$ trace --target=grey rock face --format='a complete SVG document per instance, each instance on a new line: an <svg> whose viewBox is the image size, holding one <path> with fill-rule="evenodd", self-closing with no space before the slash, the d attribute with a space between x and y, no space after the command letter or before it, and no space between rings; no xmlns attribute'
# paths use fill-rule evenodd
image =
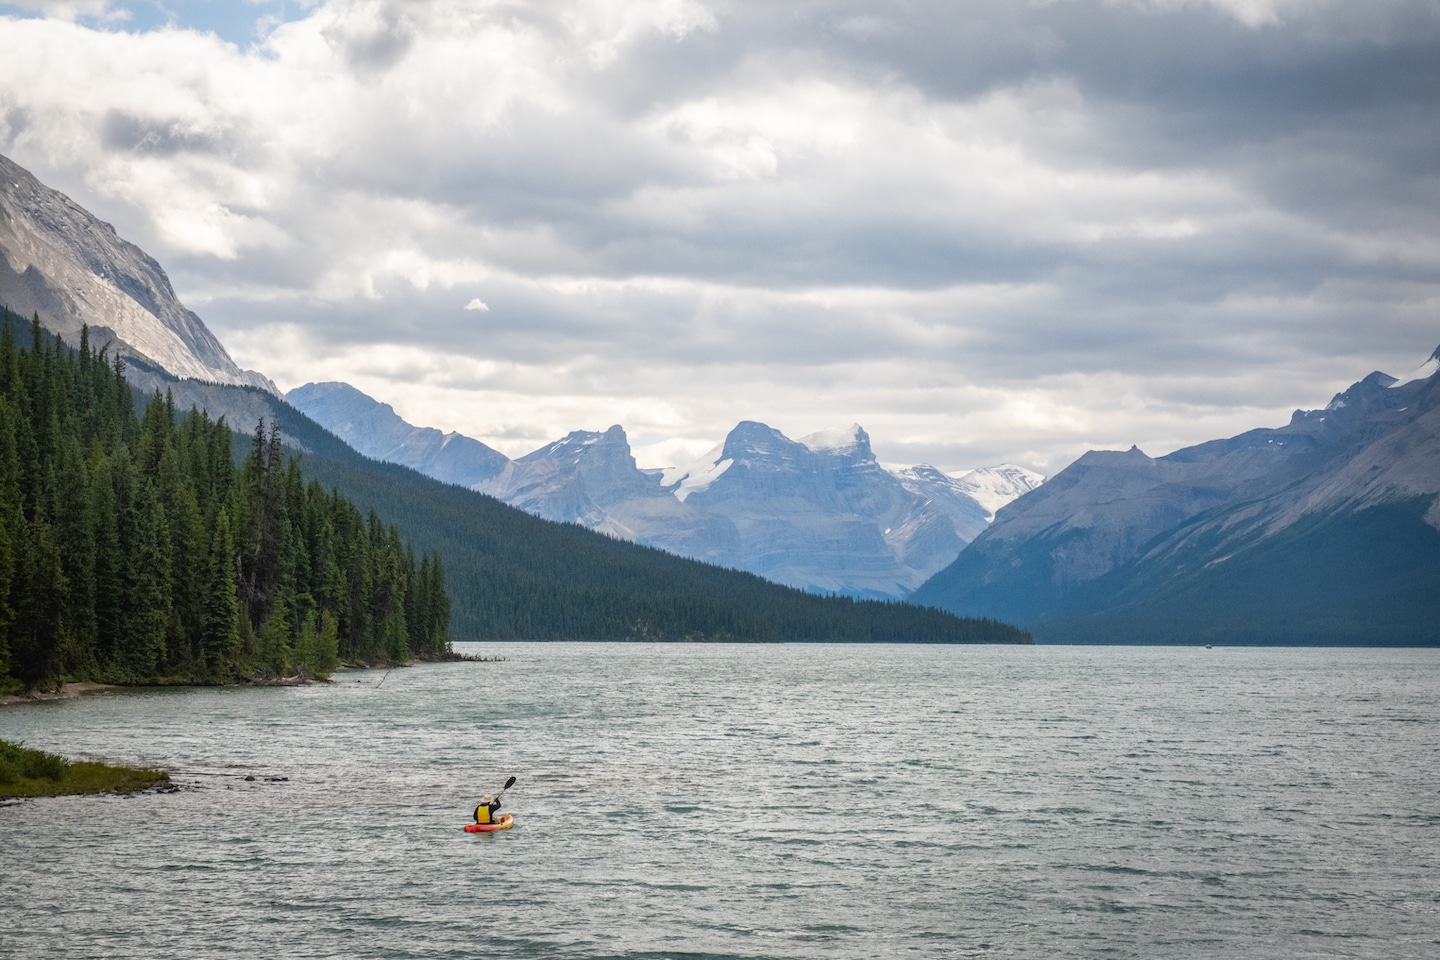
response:
<svg viewBox="0 0 1440 960"><path fill-rule="evenodd" d="M357 451L373 459L405 465L441 481L469 487L494 478L505 470L510 462L505 455L471 438L455 433L445 434L436 429L413 426L398 415L390 405L378 402L348 384L330 382L306 384L289 392L285 398L290 404L329 430Z"/></svg>
<svg viewBox="0 0 1440 960"><path fill-rule="evenodd" d="M866 433L857 425L792 441L764 424L748 421L740 423L717 449L692 466L674 485L677 498L728 520L737 530L740 548L730 564L782 583L860 597L898 598L904 596L957 553L964 542L944 508L910 489L876 462Z"/></svg>
<svg viewBox="0 0 1440 960"><path fill-rule="evenodd" d="M63 194L48 188L6 157L0 156L0 301L24 317L39 313L43 326L74 344L83 323L95 329L97 343L116 338L132 353L174 375L214 382L257 386L277 394L274 384L261 374L240 369L200 319L179 302L164 271L154 260Z"/></svg>
<svg viewBox="0 0 1440 960"><path fill-rule="evenodd" d="M535 515L562 522L573 522L610 535L665 549L684 556L720 563L733 547L735 530L722 520L677 500L660 485L658 478L637 468L623 429L618 424L603 432L578 431L512 462L496 477L473 487Z"/></svg>
<svg viewBox="0 0 1440 960"><path fill-rule="evenodd" d="M1026 469L1008 464L974 470L957 477L946 474L934 467L924 464L913 467L896 469L892 471L902 484L915 495L929 499L948 516L962 540L968 543L988 527L998 509L1039 486L1044 481L1042 476Z"/></svg>

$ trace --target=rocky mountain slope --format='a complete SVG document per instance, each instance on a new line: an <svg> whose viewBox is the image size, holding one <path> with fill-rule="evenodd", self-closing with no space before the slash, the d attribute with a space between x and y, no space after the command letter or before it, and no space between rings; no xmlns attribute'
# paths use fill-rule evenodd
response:
<svg viewBox="0 0 1440 960"><path fill-rule="evenodd" d="M474 440L466 441L485 453L453 461L454 470L443 476L433 455L443 435L405 423L388 407L343 384L310 384L290 392L289 401L364 453L484 492L537 516L570 523L693 558L754 573L786 585L865 598L900 599L955 557L963 545L986 528L995 508L1039 484L1041 477L1017 467L986 468L957 479L927 466L888 471L874 458L868 435L857 425L793 440L764 424L742 421L716 448L686 469L638 470L623 428L617 425L603 432L578 431L512 462ZM446 435L446 451L465 439Z"/></svg>
<svg viewBox="0 0 1440 960"><path fill-rule="evenodd" d="M82 324L90 324L97 344L118 338L126 352L177 376L221 383L254 385L278 394L274 384L261 374L240 369L201 320L178 300L168 278L157 262L64 195L48 187L6 157L0 156L0 303L25 317L38 313L44 327L75 344Z"/></svg>
<svg viewBox="0 0 1440 960"><path fill-rule="evenodd" d="M1100 641L1440 643L1440 375L1439 349L1418 373L1401 381L1377 371L1337 396L1323 410L1297 411L1284 428L1260 429L1152 458L1139 451L1089 452L1032 494L1012 504L945 569L916 591L912 599L956 612L1006 618L1033 628L1042 640Z"/></svg>
<svg viewBox="0 0 1440 960"><path fill-rule="evenodd" d="M669 482L677 500L728 522L735 530L735 548L727 563L780 582L816 590L860 596L901 598L956 554L965 543L950 513L984 518L984 510L976 503L950 502L949 514L936 500L943 495L938 489L930 496L918 494L881 467L872 453L868 435L857 425L792 440L764 424L748 421L738 424L718 447Z"/></svg>
<svg viewBox="0 0 1440 960"><path fill-rule="evenodd" d="M290 403L310 416L352 447L377 460L403 464L435 479L468 487L498 475L509 465L509 458L480 442L456 433L445 434L436 429L412 426L397 415L390 405L376 402L346 383L311 383L291 391L286 397Z"/></svg>

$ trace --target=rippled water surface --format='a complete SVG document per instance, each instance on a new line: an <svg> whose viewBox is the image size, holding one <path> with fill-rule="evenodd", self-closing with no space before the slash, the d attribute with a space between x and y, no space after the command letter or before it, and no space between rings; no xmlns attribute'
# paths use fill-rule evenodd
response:
<svg viewBox="0 0 1440 960"><path fill-rule="evenodd" d="M0 957L954 957L1440 957L1440 654L1435 651L513 644L468 647L509 660L341 674L334 685L300 688L129 691L0 710L0 737L62 753L165 766L185 788L179 794L32 801L0 808ZM517 827L489 837L462 832L474 802L513 774L519 782L505 797Z"/></svg>

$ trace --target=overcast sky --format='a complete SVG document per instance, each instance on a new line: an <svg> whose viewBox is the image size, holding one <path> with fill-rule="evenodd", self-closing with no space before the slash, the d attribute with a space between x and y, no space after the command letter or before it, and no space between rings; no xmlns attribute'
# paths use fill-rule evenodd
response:
<svg viewBox="0 0 1440 960"><path fill-rule="evenodd" d="M0 5L0 150L116 227L165 265L178 292L240 361L289 389L311 380L347 380L417 423L461 431L517 456L572 430L625 425L642 466L689 462L744 418L764 421L793 437L854 421L865 426L882 461L960 469L1008 461L1053 474L1087 449L1140 447L1150 454L1287 420L1375 369L1404 376L1440 344L1440 3L1435 0L896 0L892 2L697 0L474 2L83 1Z"/></svg>

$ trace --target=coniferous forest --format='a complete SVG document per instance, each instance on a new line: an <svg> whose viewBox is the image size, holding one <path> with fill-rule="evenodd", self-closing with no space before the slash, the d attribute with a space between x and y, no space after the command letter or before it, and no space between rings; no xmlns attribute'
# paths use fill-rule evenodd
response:
<svg viewBox="0 0 1440 960"><path fill-rule="evenodd" d="M211 683L295 675L323 678L341 662L393 663L447 653L450 610L443 565L437 555L417 556L396 530L315 481L306 483L297 460L283 456L279 430L260 422L238 466L230 426L194 410L179 413L167 394L138 405L121 361L91 348L87 329L73 350L32 322L28 347L16 344L14 317L6 315L0 329L0 690L42 688L68 679L124 683Z"/></svg>

